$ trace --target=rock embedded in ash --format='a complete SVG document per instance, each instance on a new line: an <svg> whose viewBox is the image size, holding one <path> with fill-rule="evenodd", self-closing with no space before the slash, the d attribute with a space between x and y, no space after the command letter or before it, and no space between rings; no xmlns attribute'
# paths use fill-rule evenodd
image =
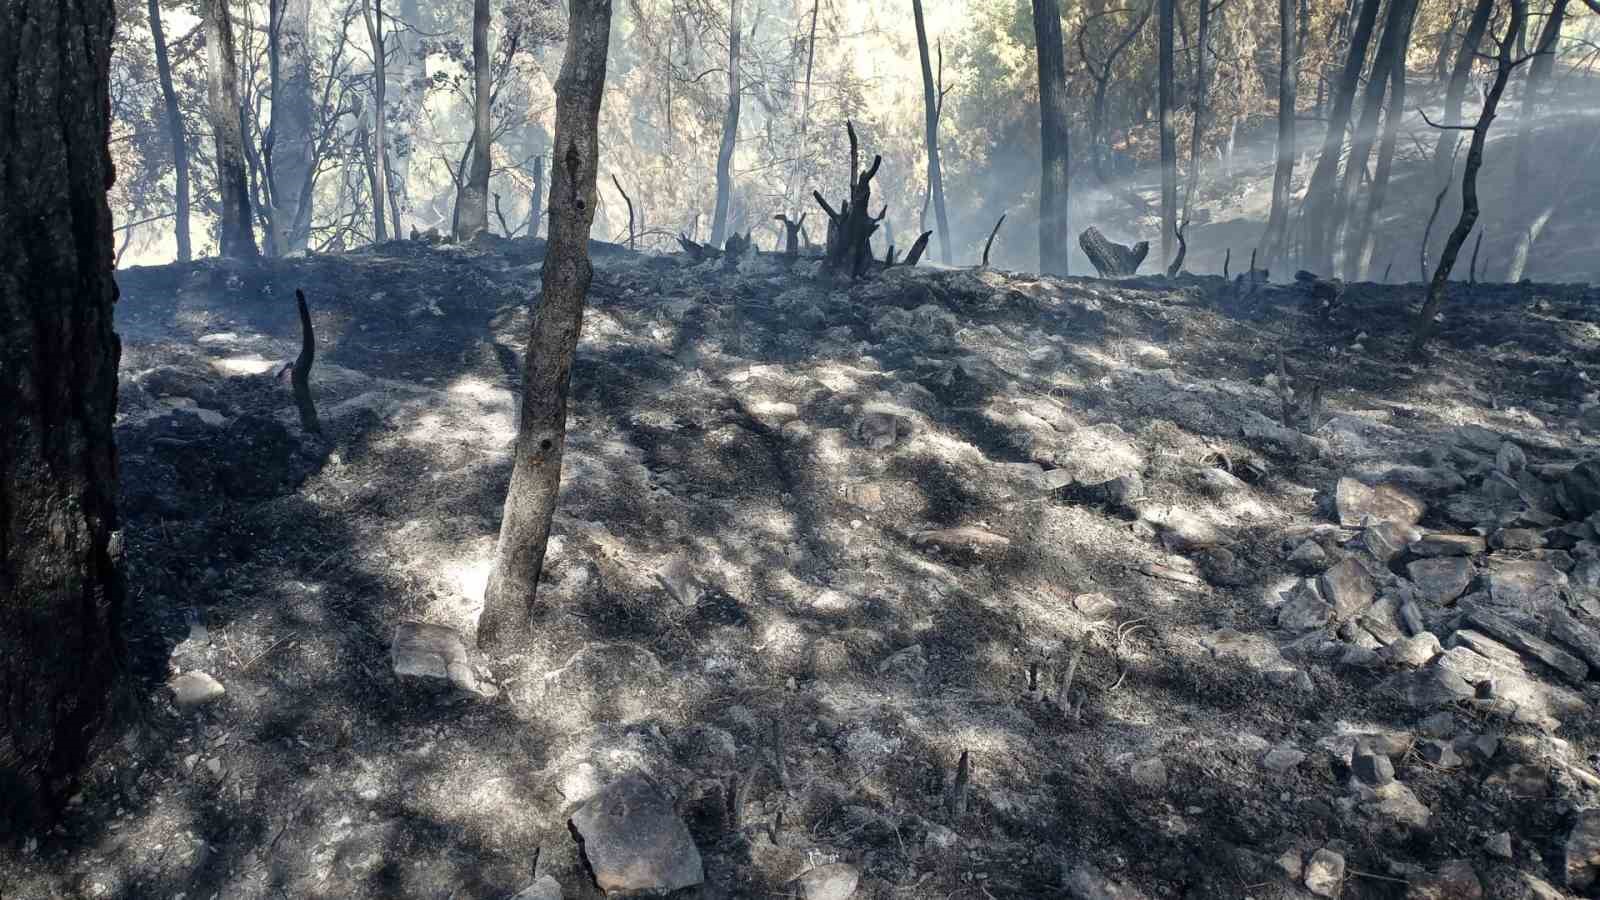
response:
<svg viewBox="0 0 1600 900"><path fill-rule="evenodd" d="M1564 872L1567 885L1575 890L1585 891L1600 883L1600 807L1578 810L1575 823L1564 844Z"/></svg>
<svg viewBox="0 0 1600 900"><path fill-rule="evenodd" d="M623 894L664 893L700 884L704 879L702 859L686 827L669 800L652 781L641 775L628 775L608 785L573 813L570 821L581 842L581 851L602 892Z"/></svg>
<svg viewBox="0 0 1600 900"><path fill-rule="evenodd" d="M1319 573L1328 567L1330 562L1327 552L1314 540L1305 540L1289 556L1288 561L1299 570L1311 574Z"/></svg>
<svg viewBox="0 0 1600 900"><path fill-rule="evenodd" d="M1514 477L1527 467L1527 456L1520 446L1510 441L1503 441L1496 453L1496 468L1506 474Z"/></svg>
<svg viewBox="0 0 1600 900"><path fill-rule="evenodd" d="M1069 900L1145 900L1146 895L1132 887L1110 879L1094 866L1086 865L1070 867L1063 863L1062 885Z"/></svg>
<svg viewBox="0 0 1600 900"><path fill-rule="evenodd" d="M181 708L187 709L199 707L222 697L226 692L225 687L208 673L196 669L176 676L169 683L169 687L173 690L175 703Z"/></svg>
<svg viewBox="0 0 1600 900"><path fill-rule="evenodd" d="M913 544L921 546L933 546L950 553L974 556L996 555L1004 552L1011 544L1011 538L969 525L955 528L918 531L911 536Z"/></svg>
<svg viewBox="0 0 1600 900"><path fill-rule="evenodd" d="M1546 641L1533 635L1486 609L1473 605L1466 610L1466 621L1494 638L1551 667L1570 680L1580 685L1587 679L1589 664Z"/></svg>
<svg viewBox="0 0 1600 900"><path fill-rule="evenodd" d="M1343 855L1327 848L1321 848L1314 852L1305 867L1304 884L1308 891L1317 896L1327 898L1339 897L1342 889L1346 865Z"/></svg>
<svg viewBox="0 0 1600 900"><path fill-rule="evenodd" d="M1421 557L1460 557L1471 556L1485 552L1487 548L1485 538L1475 535L1429 533L1408 545L1409 552Z"/></svg>
<svg viewBox="0 0 1600 900"><path fill-rule="evenodd" d="M1321 628L1332 621L1335 613L1334 608L1323 599L1315 581L1304 578L1278 610L1278 624L1280 628L1299 632Z"/></svg>
<svg viewBox="0 0 1600 900"><path fill-rule="evenodd" d="M1408 545L1421 537L1420 531L1414 527L1390 522L1378 522L1363 529L1361 539L1362 544L1380 563L1387 565L1403 553Z"/></svg>
<svg viewBox="0 0 1600 900"><path fill-rule="evenodd" d="M1461 596L1474 579L1475 571L1471 561L1461 557L1443 557L1415 560L1407 565L1407 573L1424 599L1436 605L1447 605Z"/></svg>
<svg viewBox="0 0 1600 900"><path fill-rule="evenodd" d="M1600 629L1586 623L1564 607L1558 606L1552 612L1550 620L1550 634L1552 638L1570 648L1587 662L1593 670L1600 672Z"/></svg>
<svg viewBox="0 0 1600 900"><path fill-rule="evenodd" d="M1335 506L1340 524L1346 527L1355 527L1383 522L1404 526L1416 526L1426 511L1426 506L1421 499L1400 487L1384 484L1371 487L1351 477L1341 477L1335 486Z"/></svg>
<svg viewBox="0 0 1600 900"><path fill-rule="evenodd" d="M1361 806L1361 811L1378 823L1403 830L1426 830L1432 822L1432 811L1405 785L1397 781L1391 781L1376 788L1358 784L1357 793L1365 799Z"/></svg>
<svg viewBox="0 0 1600 900"><path fill-rule="evenodd" d="M1285 744L1274 747L1266 752L1261 760L1262 767L1270 771L1282 774L1297 768L1307 757L1306 753L1297 749L1290 745Z"/></svg>
<svg viewBox="0 0 1600 900"><path fill-rule="evenodd" d="M440 684L448 684L473 694L492 695L495 689L478 681L473 667L471 655L461 634L449 627L416 622L397 624L391 649L393 671L397 676Z"/></svg>
<svg viewBox="0 0 1600 900"><path fill-rule="evenodd" d="M1437 636L1430 632L1424 631L1414 636L1402 638L1386 646L1381 653L1384 659L1393 664L1413 668L1419 668L1425 665L1443 650Z"/></svg>
<svg viewBox="0 0 1600 900"><path fill-rule="evenodd" d="M845 900L854 894L860 879L860 871L853 866L843 863L832 863L811 868L790 883L797 889L799 896L805 900Z"/></svg>
<svg viewBox="0 0 1600 900"><path fill-rule="evenodd" d="M1388 756L1358 743L1352 761L1352 770L1356 777L1367 784L1377 787L1389 784L1395 780L1393 763Z"/></svg>
<svg viewBox="0 0 1600 900"><path fill-rule="evenodd" d="M1376 585L1366 568L1356 558L1348 558L1322 574L1318 580L1318 587L1321 595L1334 609L1336 619L1343 621L1353 618L1365 610L1373 601L1376 591Z"/></svg>
<svg viewBox="0 0 1600 900"><path fill-rule="evenodd" d="M1411 883L1405 896L1406 900L1483 900L1485 895L1482 883L1469 861L1457 859L1444 862L1437 870Z"/></svg>
<svg viewBox="0 0 1600 900"><path fill-rule="evenodd" d="M1499 529L1491 536L1490 545L1497 550L1509 550L1528 551L1542 549L1546 544L1546 540L1542 533L1533 529L1513 528Z"/></svg>
<svg viewBox="0 0 1600 900"><path fill-rule="evenodd" d="M1591 459L1577 465L1560 480L1557 497L1574 519L1583 519L1600 511L1600 459Z"/></svg>
<svg viewBox="0 0 1600 900"><path fill-rule="evenodd" d="M1452 743L1444 740L1431 739L1421 742L1418 746L1419 755L1430 765L1442 769L1452 769L1463 765L1464 761Z"/></svg>
<svg viewBox="0 0 1600 900"><path fill-rule="evenodd" d="M1081 614L1092 621L1106 619L1117 607L1117 603L1107 595L1097 592L1077 596L1072 601L1074 608Z"/></svg>
<svg viewBox="0 0 1600 900"><path fill-rule="evenodd" d="M1474 687L1455 671L1440 665L1439 660L1408 675L1403 676L1399 684L1404 701L1414 709L1429 710L1453 706L1459 702L1472 699L1476 694Z"/></svg>
<svg viewBox="0 0 1600 900"><path fill-rule="evenodd" d="M1502 831L1487 838L1484 844L1484 850L1491 856L1505 860L1510 860L1514 858L1514 853L1511 835L1506 831Z"/></svg>
<svg viewBox="0 0 1600 900"><path fill-rule="evenodd" d="M1543 610L1557 602L1560 589L1568 583L1567 577L1548 562L1533 560L1500 559L1497 555L1490 557L1487 578L1490 596L1497 605L1516 608L1531 612Z"/></svg>
<svg viewBox="0 0 1600 900"><path fill-rule="evenodd" d="M562 893L561 884L547 874L541 876L528 886L513 896L510 900L562 900Z"/></svg>

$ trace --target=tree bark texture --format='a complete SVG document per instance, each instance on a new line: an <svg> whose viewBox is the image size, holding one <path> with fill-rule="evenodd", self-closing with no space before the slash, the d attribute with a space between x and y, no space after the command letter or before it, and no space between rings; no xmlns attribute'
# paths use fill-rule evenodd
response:
<svg viewBox="0 0 1600 900"><path fill-rule="evenodd" d="M1326 274L1332 272L1332 253L1328 238L1328 229L1342 150L1354 100L1381 4L1380 0L1361 0L1357 21L1339 79L1334 89L1321 154L1309 180L1305 199L1302 230L1305 246L1300 264L1305 268Z"/></svg>
<svg viewBox="0 0 1600 900"><path fill-rule="evenodd" d="M474 127L471 168L458 193L455 234L458 240L469 240L488 229L488 187L491 171L491 134L491 64L488 40L490 15L489 0L474 0L473 37L473 53L475 82L474 105Z"/></svg>
<svg viewBox="0 0 1600 900"><path fill-rule="evenodd" d="M219 251L221 256L233 258L253 257L258 255L251 219L252 215L237 86L238 71L231 14L227 0L202 0L201 7L207 51L208 99L210 122L214 134L218 189L220 194Z"/></svg>
<svg viewBox="0 0 1600 900"><path fill-rule="evenodd" d="M1360 227L1352 230L1346 253L1346 280L1367 280L1374 249L1376 219L1385 202L1399 136L1399 125L1405 114L1407 89L1406 55L1418 7L1416 0L1394 0L1397 7L1404 3L1408 8L1403 15L1403 25L1396 56L1389 68L1389 93L1376 165Z"/></svg>
<svg viewBox="0 0 1600 900"><path fill-rule="evenodd" d="M941 103L932 68L921 0L913 0L913 11L922 73L925 113L925 136L928 186L935 214L942 260L949 265L952 257L938 141L938 128Z"/></svg>
<svg viewBox="0 0 1600 900"><path fill-rule="evenodd" d="M282 0L274 6L279 14L272 32L274 66L271 118L272 143L269 165L273 184L274 220L285 235L282 250L287 253L304 253L309 242L310 209L302 216L301 205L313 202L305 183L315 160L314 136L315 103L313 99L309 40L311 0Z"/></svg>
<svg viewBox="0 0 1600 900"><path fill-rule="evenodd" d="M1446 91L1442 124L1449 126L1460 126L1462 109L1470 75L1495 5L1495 0L1477 0L1466 31L1457 50ZM1440 131L1434 153L1434 165L1436 177L1449 178L1460 132L1451 127Z"/></svg>
<svg viewBox="0 0 1600 900"><path fill-rule="evenodd" d="M1065 275L1069 273L1070 239L1068 229L1069 169L1068 102L1059 0L1033 0L1033 24L1038 57L1037 66L1040 100L1041 147L1042 153L1039 210L1039 238L1040 272L1044 274Z"/></svg>
<svg viewBox="0 0 1600 900"><path fill-rule="evenodd" d="M158 76L164 101L166 122L172 146L175 181L175 230L178 262L186 262L192 259L190 180L186 131L173 80L169 55L160 14L160 0L148 0L149 24L153 40Z"/></svg>
<svg viewBox="0 0 1600 900"><path fill-rule="evenodd" d="M1166 266L1172 259L1175 252L1175 241L1177 226L1177 175L1176 142L1174 119L1174 48L1176 0L1158 0L1158 104L1161 177L1161 266Z"/></svg>
<svg viewBox="0 0 1600 900"><path fill-rule="evenodd" d="M549 211L549 238L543 267L541 296L533 313L523 371L521 418L512 477L506 500L494 565L488 582L478 634L479 647L493 653L506 653L527 645L531 631L536 591L559 489L571 369L581 325L584 302L593 273L587 250L597 197L598 124L606 71L612 9L610 0L571 0L566 52L557 84L556 115Z"/></svg>
<svg viewBox="0 0 1600 900"><path fill-rule="evenodd" d="M383 33L382 0L365 0L363 14L373 56L372 91L373 184L374 240L380 242L387 240L390 233L386 225L386 208L389 200L386 137L387 80L386 63L386 41ZM477 23L475 17L474 32L474 46L477 50ZM395 220L394 225L398 235L399 222ZM487 177L483 188L487 194ZM485 206L485 228L487 211Z"/></svg>
<svg viewBox="0 0 1600 900"><path fill-rule="evenodd" d="M1081 233L1079 240L1080 246L1100 276L1104 278L1119 278L1133 276L1148 254L1149 242L1141 241L1130 247L1111 242L1096 228L1092 226Z"/></svg>
<svg viewBox="0 0 1600 900"><path fill-rule="evenodd" d="M729 37L728 97L724 120L716 172L717 189L710 242L714 247L722 248L727 234L728 218L733 186L731 169L736 145L741 103L740 64L741 18L741 0L730 0Z"/></svg>
<svg viewBox="0 0 1600 900"><path fill-rule="evenodd" d="M1287 251L1288 213L1296 151L1296 107L1297 55L1295 22L1296 12L1295 0L1279 0L1279 19L1280 47L1278 81L1278 126L1276 148L1276 162L1269 222L1261 247L1264 268L1270 269L1274 259Z"/></svg>
<svg viewBox="0 0 1600 900"><path fill-rule="evenodd" d="M113 430L120 345L114 330L113 227L105 193L115 177L108 147L110 125L109 68L114 19L112 0L10 0L0 4L0 119L7 131L0 143L0 834L21 836L60 808L72 776L87 759L92 739L104 722L120 662L119 625L124 588L118 559L117 466Z"/></svg>

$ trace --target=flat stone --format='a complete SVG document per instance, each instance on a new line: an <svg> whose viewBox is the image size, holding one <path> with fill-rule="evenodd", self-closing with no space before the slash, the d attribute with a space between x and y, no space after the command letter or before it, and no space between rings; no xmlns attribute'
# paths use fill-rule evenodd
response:
<svg viewBox="0 0 1600 900"><path fill-rule="evenodd" d="M1090 593L1076 596L1072 602L1075 609L1090 620L1099 620L1107 618L1117 607L1118 603L1103 593Z"/></svg>
<svg viewBox="0 0 1600 900"><path fill-rule="evenodd" d="M220 698L226 694L226 688L208 673L196 669L176 676L169 683L169 687L173 690L175 703L181 708L196 708Z"/></svg>
<svg viewBox="0 0 1600 900"><path fill-rule="evenodd" d="M1341 621L1353 618L1366 609L1372 602L1376 592L1376 585L1365 567L1356 559L1348 558L1322 574L1317 581L1321 596L1334 608L1336 618Z"/></svg>
<svg viewBox="0 0 1600 900"><path fill-rule="evenodd" d="M1510 860L1514 858L1514 853L1511 835L1506 831L1502 831L1487 838L1484 843L1484 850L1491 856L1505 860Z"/></svg>
<svg viewBox="0 0 1600 900"><path fill-rule="evenodd" d="M600 888L607 893L669 892L704 882L702 859L685 825L674 810L672 803L650 780L640 775L630 775L611 783L573 813L570 822L582 841L582 851Z"/></svg>
<svg viewBox="0 0 1600 900"><path fill-rule="evenodd" d="M1475 572L1470 559L1446 557L1440 558L1415 560L1407 565L1407 573L1416 586L1423 599L1438 605L1445 605L1454 601L1464 593L1474 577Z"/></svg>
<svg viewBox="0 0 1600 900"><path fill-rule="evenodd" d="M1425 631L1415 636L1400 639L1385 647L1381 654L1386 660L1394 664L1415 668L1423 667L1443 650L1438 638L1432 633Z"/></svg>
<svg viewBox="0 0 1600 900"><path fill-rule="evenodd" d="M1340 854L1327 848L1321 848L1314 852L1305 867L1304 883L1308 891L1317 896L1327 898L1337 898L1342 890L1346 864L1344 857Z"/></svg>
<svg viewBox="0 0 1600 900"><path fill-rule="evenodd" d="M1394 781L1395 777L1393 764L1388 756L1358 746L1352 761L1352 770L1357 778L1370 785L1381 786Z"/></svg>
<svg viewBox="0 0 1600 900"><path fill-rule="evenodd" d="M932 545L948 552L957 552L979 555L1004 552L1011 544L1010 538L981 528L965 526L956 528L919 531L912 535L913 543L919 545Z"/></svg>
<svg viewBox="0 0 1600 900"><path fill-rule="evenodd" d="M1496 549L1528 551L1540 549L1546 546L1547 541L1541 532L1533 529L1510 528L1497 530L1491 537L1490 545Z"/></svg>
<svg viewBox="0 0 1600 900"><path fill-rule="evenodd" d="M1498 433L1481 425L1473 424L1460 426L1453 430L1452 435L1454 442L1460 446L1487 454L1493 454L1498 452L1500 446L1505 443L1505 439Z"/></svg>
<svg viewBox="0 0 1600 900"><path fill-rule="evenodd" d="M562 891L560 883L551 876L547 874L541 876L530 885L512 897L511 900L562 900Z"/></svg>
<svg viewBox="0 0 1600 900"><path fill-rule="evenodd" d="M1340 524L1346 527L1354 527L1377 522L1388 522L1405 526L1415 526L1427 510L1423 501L1402 488L1387 484L1370 487L1353 478L1343 477L1337 483L1335 490L1335 506Z"/></svg>
<svg viewBox="0 0 1600 900"><path fill-rule="evenodd" d="M1555 669L1572 682L1581 684L1587 679L1589 664L1546 641L1531 634L1489 611L1480 607L1473 606L1467 609L1466 621L1493 637Z"/></svg>
<svg viewBox="0 0 1600 900"><path fill-rule="evenodd" d="M1068 898L1072 900L1145 900L1145 895L1132 887L1110 879L1092 865L1070 867L1063 865L1062 885Z"/></svg>
<svg viewBox="0 0 1600 900"><path fill-rule="evenodd" d="M1436 662L1405 677L1402 682L1402 692L1406 703L1416 710L1429 710L1451 706L1461 701L1473 698L1475 693L1474 687L1458 673L1443 667Z"/></svg>
<svg viewBox="0 0 1600 900"><path fill-rule="evenodd" d="M1281 745L1271 749L1262 757L1261 762L1262 767L1270 771L1281 773L1287 772L1298 767L1307 758L1307 754L1289 745Z"/></svg>
<svg viewBox="0 0 1600 900"><path fill-rule="evenodd" d="M1392 781L1375 788L1363 788L1361 796L1369 798L1362 805L1363 812L1386 824L1421 830L1428 828L1432 818L1431 810L1405 785L1397 781Z"/></svg>
<svg viewBox="0 0 1600 900"><path fill-rule="evenodd" d="M1447 557L1470 556L1485 552L1487 548L1485 538L1475 535L1431 533L1411 543L1408 547L1411 553L1423 557Z"/></svg>
<svg viewBox="0 0 1600 900"><path fill-rule="evenodd" d="M1600 629L1586 623L1562 606L1557 606L1552 612L1550 619L1550 636L1570 648L1594 670L1600 671Z"/></svg>
<svg viewBox="0 0 1600 900"><path fill-rule="evenodd" d="M1581 809L1577 814L1577 820L1567 837L1564 847L1564 871L1567 885L1575 890L1586 890L1600 883L1600 808Z"/></svg>
<svg viewBox="0 0 1600 900"><path fill-rule="evenodd" d="M1303 579L1278 611L1278 627L1298 632L1321 628L1333 620L1334 608L1323 600L1315 581Z"/></svg>
<svg viewBox="0 0 1600 900"><path fill-rule="evenodd" d="M1420 537L1418 530L1413 527L1391 522L1378 522L1363 529L1361 540L1364 547L1381 563L1387 565L1402 553L1410 543Z"/></svg>
<svg viewBox="0 0 1600 900"><path fill-rule="evenodd" d="M834 863L815 867L806 871L793 882L801 897L807 900L844 900L854 894L860 879L860 872L856 867L843 863Z"/></svg>
<svg viewBox="0 0 1600 900"><path fill-rule="evenodd" d="M1600 511L1600 460L1592 459L1577 465L1560 480L1559 495L1565 508L1577 519L1583 519Z"/></svg>
<svg viewBox="0 0 1600 900"><path fill-rule="evenodd" d="M1355 621L1381 644L1386 646L1399 640L1406 635L1401 622L1399 612L1399 603L1391 597L1378 597Z"/></svg>
<svg viewBox="0 0 1600 900"><path fill-rule="evenodd" d="M424 623L406 622L396 626L391 649L393 670L397 676L448 684L475 694L493 694L494 689L478 682L466 643L457 631L449 627Z"/></svg>
<svg viewBox="0 0 1600 900"><path fill-rule="evenodd" d="M1200 640L1218 660L1234 660L1244 663L1257 671L1271 671L1286 668L1282 654L1271 640L1260 634L1245 634L1236 630L1224 628L1207 635Z"/></svg>
<svg viewBox="0 0 1600 900"><path fill-rule="evenodd" d="M1481 881L1469 862L1459 859L1444 862L1435 872L1411 883L1405 896L1407 900L1484 900L1484 891Z"/></svg>
<svg viewBox="0 0 1600 900"><path fill-rule="evenodd" d="M1492 556L1489 561L1488 582L1490 596L1497 605L1513 607L1529 611L1538 611L1549 607L1558 600L1559 589L1567 583L1566 576L1549 563L1542 561L1502 559Z"/></svg>

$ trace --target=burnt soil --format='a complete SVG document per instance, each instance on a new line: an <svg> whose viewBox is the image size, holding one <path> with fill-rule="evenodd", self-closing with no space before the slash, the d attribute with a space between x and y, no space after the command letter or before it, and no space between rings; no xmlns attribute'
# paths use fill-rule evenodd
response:
<svg viewBox="0 0 1600 900"><path fill-rule="evenodd" d="M346 255L240 264L211 261L122 272L123 384L118 428L128 577L126 715L57 829L0 851L0 897L507 897L547 872L573 897L597 897L565 821L574 807L612 777L644 770L670 790L705 859L704 897L795 896L794 876L830 860L859 866L861 898L1060 897L1065 870L1088 865L1155 898L1309 897L1275 862L1286 852L1334 846L1350 861L1344 897L1395 898L1446 859L1468 858L1495 897L1527 873L1557 884L1568 811L1598 796L1506 787L1548 738L1532 726L1461 711L1460 728L1504 737L1497 757L1446 772L1406 755L1396 772L1433 814L1427 828L1377 827L1350 803L1349 768L1320 741L1354 733L1414 734L1422 717L1390 689L1393 671L1277 657L1279 592L1301 573L1286 557L1309 537L1337 556L1354 534L1331 519L1330 493L1341 474L1385 466L1459 469L1462 426L1483 426L1523 446L1531 464L1562 467L1596 451L1577 424L1600 376L1600 290L1566 285L1457 285L1429 360L1407 355L1408 326L1422 286L1352 285L1330 314L1292 285L1244 296L1220 278L1060 279L990 270L900 269L848 286L819 280L815 264L763 256L730 268L595 244L596 274L574 372L563 494L541 592L538 644L516 659L482 661L499 694L486 700L400 681L389 668L395 625L424 620L472 633L510 471L520 360L543 245L525 241L453 248L398 241ZM293 289L306 290L320 341L313 384L326 435L302 434L282 367L299 349ZM1322 386L1322 421L1276 431L1278 352L1299 392ZM198 710L178 710L166 682L189 669L211 673L228 693ZM1600 751L1600 721L1580 714L1555 732L1578 764ZM1184 546L1157 525L1179 514L1201 520L1221 538ZM1056 676L1079 645L1074 717L1055 703ZM1288 743L1308 756L1284 773L1262 767L1262 750ZM964 813L947 801L962 751L973 761ZM1484 837L1507 830L1517 839L1511 861L1484 854ZM1261 653L1216 650L1224 628L1267 646ZM1100 483L1136 478L1142 495L1109 503ZM1081 612L1094 592L1116 603L1098 622Z"/></svg>

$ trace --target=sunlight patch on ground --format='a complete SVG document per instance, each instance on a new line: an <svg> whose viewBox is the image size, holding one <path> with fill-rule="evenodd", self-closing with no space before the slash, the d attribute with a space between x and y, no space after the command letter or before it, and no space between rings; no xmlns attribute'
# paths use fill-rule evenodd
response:
<svg viewBox="0 0 1600 900"><path fill-rule="evenodd" d="M269 360L254 354L245 356L229 357L211 361L211 365L220 372L226 375L256 375L265 373L280 365L281 361Z"/></svg>

